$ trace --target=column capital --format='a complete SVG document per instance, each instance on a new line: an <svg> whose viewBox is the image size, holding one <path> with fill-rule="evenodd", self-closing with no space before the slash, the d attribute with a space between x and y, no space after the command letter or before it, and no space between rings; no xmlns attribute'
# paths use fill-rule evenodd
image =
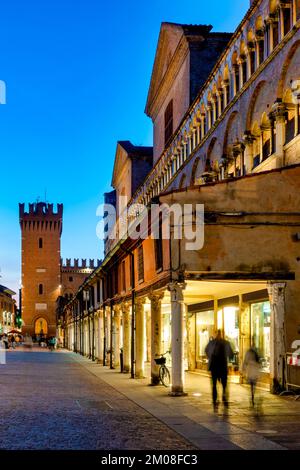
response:
<svg viewBox="0 0 300 470"><path fill-rule="evenodd" d="M292 82L291 91L292 89L293 100L295 104L300 104L300 80L295 80Z"/></svg>
<svg viewBox="0 0 300 470"><path fill-rule="evenodd" d="M276 101L272 106L272 113L277 121L285 120L286 107L285 104L280 101Z"/></svg>
<svg viewBox="0 0 300 470"><path fill-rule="evenodd" d="M245 145L241 142L235 142L233 145L233 153L234 157L236 157L240 155L244 151L245 147Z"/></svg>
<svg viewBox="0 0 300 470"><path fill-rule="evenodd" d="M135 299L136 305L141 306L143 306L145 304L146 300L146 298L144 297L138 297Z"/></svg>
<svg viewBox="0 0 300 470"><path fill-rule="evenodd" d="M121 307L122 313L126 313L129 314L130 308L130 307L129 303L125 302L124 301L121 305Z"/></svg>
<svg viewBox="0 0 300 470"><path fill-rule="evenodd" d="M160 303L164 296L164 294L163 292L159 292L151 291L148 295L148 297L151 302L152 303L158 305Z"/></svg>
<svg viewBox="0 0 300 470"><path fill-rule="evenodd" d="M183 301L184 299L183 291L186 287L186 283L184 282L179 282L173 281L175 282L170 282L168 285L168 290L170 291L171 295L171 301Z"/></svg>
<svg viewBox="0 0 300 470"><path fill-rule="evenodd" d="M255 138L251 133L250 131L245 131L243 137L243 143L247 146L252 145L255 140Z"/></svg>
<svg viewBox="0 0 300 470"><path fill-rule="evenodd" d="M284 296L286 284L285 282L274 282L270 281L267 285L268 293L270 297L273 302L277 302L280 298L284 298Z"/></svg>
<svg viewBox="0 0 300 470"><path fill-rule="evenodd" d="M114 315L115 317L119 316L121 308L121 305L114 305L113 308Z"/></svg>

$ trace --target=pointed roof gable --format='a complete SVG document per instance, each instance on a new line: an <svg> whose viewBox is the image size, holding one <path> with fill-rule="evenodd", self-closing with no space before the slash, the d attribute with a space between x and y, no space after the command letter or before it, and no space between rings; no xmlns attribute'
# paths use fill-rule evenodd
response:
<svg viewBox="0 0 300 470"><path fill-rule="evenodd" d="M209 25L191 25L163 22L161 26L155 58L151 78L146 105L145 112L149 117L151 114L151 108L152 104L155 99L157 94L171 63L176 51L180 46L183 39L187 45L190 40L197 41L203 41L208 35L213 26Z"/></svg>

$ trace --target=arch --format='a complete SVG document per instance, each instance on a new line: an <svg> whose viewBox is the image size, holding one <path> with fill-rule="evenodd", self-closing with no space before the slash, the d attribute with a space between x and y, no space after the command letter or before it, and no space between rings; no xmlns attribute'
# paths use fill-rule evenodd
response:
<svg viewBox="0 0 300 470"><path fill-rule="evenodd" d="M284 91L283 96L283 101L286 107L286 121L285 138L285 142L286 144L293 140L297 133L296 127L296 111L298 111L298 107L295 106L291 89L289 88L288 88Z"/></svg>
<svg viewBox="0 0 300 470"><path fill-rule="evenodd" d="M190 186L194 186L196 184L196 180L197 172L199 165L200 161L200 157L196 157L196 158L193 165L192 170L190 182Z"/></svg>
<svg viewBox="0 0 300 470"><path fill-rule="evenodd" d="M186 174L183 174L180 179L178 189L182 189L186 186L186 182L187 178Z"/></svg>
<svg viewBox="0 0 300 470"><path fill-rule="evenodd" d="M288 52L283 65L280 77L278 84L277 93L277 97L282 99L284 91L286 79L290 65L293 59L295 54L299 48L300 46L300 40L297 40L291 47Z"/></svg>
<svg viewBox="0 0 300 470"><path fill-rule="evenodd" d="M257 102L257 99L263 87L265 86L266 82L267 81L263 80L262 81L258 83L253 93L248 107L248 111L246 121L246 130L250 130L253 114L256 102Z"/></svg>
<svg viewBox="0 0 300 470"><path fill-rule="evenodd" d="M225 155L230 151L229 147L233 144L234 141L239 140L240 137L241 139L240 119L238 111L234 111L229 117L228 121L227 122L226 130L224 135L223 150L223 154Z"/></svg>
<svg viewBox="0 0 300 470"><path fill-rule="evenodd" d="M217 138L215 137L213 137L209 144L207 152L207 155L205 165L205 171L211 171L212 169L212 162L211 160L212 152L214 148L215 144L217 140Z"/></svg>
<svg viewBox="0 0 300 470"><path fill-rule="evenodd" d="M261 117L261 124L260 129L261 127L262 145L262 159L264 160L270 156L271 152L271 124L266 112L264 112Z"/></svg>
<svg viewBox="0 0 300 470"><path fill-rule="evenodd" d="M48 333L48 322L45 317L41 316L34 321L34 331L36 335L38 335L42 334L47 335Z"/></svg>

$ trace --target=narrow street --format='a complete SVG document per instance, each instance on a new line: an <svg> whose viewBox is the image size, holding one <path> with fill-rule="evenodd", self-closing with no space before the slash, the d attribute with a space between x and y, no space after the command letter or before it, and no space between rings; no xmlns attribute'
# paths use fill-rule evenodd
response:
<svg viewBox="0 0 300 470"><path fill-rule="evenodd" d="M42 352L17 350L7 352L7 365L0 365L0 449L45 450L53 450L68 449L72 450L119 449L182 449L186 450L195 448L179 435L109 385L93 375L74 360L72 353L62 352Z"/></svg>

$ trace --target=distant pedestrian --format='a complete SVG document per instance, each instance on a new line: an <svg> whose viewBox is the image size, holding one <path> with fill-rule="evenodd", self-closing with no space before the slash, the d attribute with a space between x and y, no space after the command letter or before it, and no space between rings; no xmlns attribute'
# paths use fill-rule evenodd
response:
<svg viewBox="0 0 300 470"><path fill-rule="evenodd" d="M214 411L218 411L218 405L217 382L220 381L222 385L222 400L225 407L228 407L227 385L228 371L228 359L233 359L233 351L229 342L223 338L221 330L218 330L216 337L209 342L205 350L206 354L208 358L208 369L211 373L212 385L212 395Z"/></svg>
<svg viewBox="0 0 300 470"><path fill-rule="evenodd" d="M251 391L251 403L254 408L255 402L255 390L261 371L260 358L257 351L254 346L250 346L252 347L246 352L243 364L242 370L247 380L250 385Z"/></svg>
<svg viewBox="0 0 300 470"><path fill-rule="evenodd" d="M5 334L2 339L5 346L5 349L9 349L9 347L8 338L6 334Z"/></svg>
<svg viewBox="0 0 300 470"><path fill-rule="evenodd" d="M15 349L16 344L14 335L12 334L10 338L10 342L13 349Z"/></svg>

